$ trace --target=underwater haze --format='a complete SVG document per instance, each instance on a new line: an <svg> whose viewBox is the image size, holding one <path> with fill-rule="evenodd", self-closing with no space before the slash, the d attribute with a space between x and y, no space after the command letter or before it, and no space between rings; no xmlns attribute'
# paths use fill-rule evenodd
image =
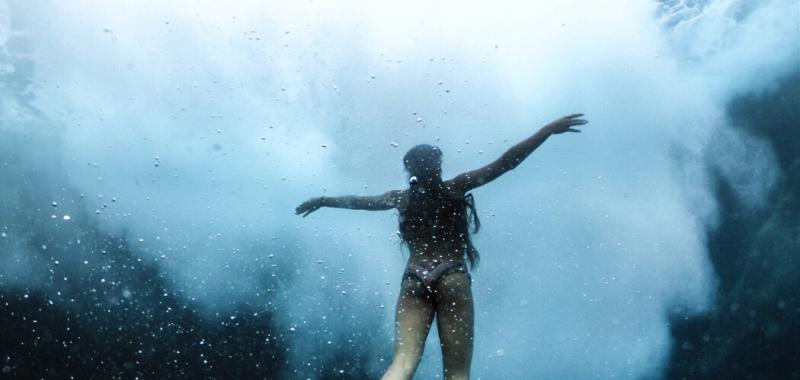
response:
<svg viewBox="0 0 800 380"><path fill-rule="evenodd" d="M553 136L514 171L473 192L483 228L473 239L483 259L472 275L476 317L472 376L476 379L799 379L800 331L800 159L800 1L786 0L424 2L201 1L131 2L0 0L0 378L207 378L352 379L379 378L392 359L394 309L408 251L399 243L397 213L323 209L303 219L293 209L306 198L324 195L374 195L409 186L401 160L407 149L424 142L442 147L445 178L485 165L556 117L581 111L590 122L578 133ZM441 353L434 327L415 379L442 379Z"/></svg>

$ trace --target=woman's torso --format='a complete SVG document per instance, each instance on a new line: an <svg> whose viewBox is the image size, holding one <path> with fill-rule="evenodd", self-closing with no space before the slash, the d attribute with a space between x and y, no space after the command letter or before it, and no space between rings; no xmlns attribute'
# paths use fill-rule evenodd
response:
<svg viewBox="0 0 800 380"><path fill-rule="evenodd" d="M432 190L419 186L413 186L405 192L398 206L399 213L400 233L410 250L409 263L424 264L447 262L464 262L467 246L468 230L464 195L447 182L442 182ZM421 191L421 194L414 194L413 191Z"/></svg>

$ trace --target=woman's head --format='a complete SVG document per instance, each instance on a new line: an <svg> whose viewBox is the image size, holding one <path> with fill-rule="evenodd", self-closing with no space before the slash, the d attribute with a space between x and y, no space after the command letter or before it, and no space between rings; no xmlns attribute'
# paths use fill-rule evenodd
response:
<svg viewBox="0 0 800 380"><path fill-rule="evenodd" d="M437 147L426 144L420 144L410 149L405 155L403 159L405 169L411 176L421 178L439 178L441 175L441 163L442 155L441 150Z"/></svg>

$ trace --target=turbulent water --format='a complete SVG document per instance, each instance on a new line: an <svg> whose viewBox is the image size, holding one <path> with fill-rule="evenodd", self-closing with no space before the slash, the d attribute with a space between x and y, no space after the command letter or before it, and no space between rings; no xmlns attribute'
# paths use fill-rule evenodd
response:
<svg viewBox="0 0 800 380"><path fill-rule="evenodd" d="M294 206L315 195L372 195L407 186L400 158L413 145L430 142L443 148L445 177L482 166L556 117L582 111L590 121L581 134L555 135L516 169L474 193L483 228L474 240L484 259L472 275L476 309L473 379L577 378L800 378L795 341L800 340L798 160L800 145L800 4L795 0L505 2L491 5L415 2L391 5L362 2L333 3L189 2L0 1L0 377L379 379L392 356L394 305L406 256L397 236L397 213L323 209L303 219L293 215ZM441 378L441 355L434 328L416 378Z"/></svg>

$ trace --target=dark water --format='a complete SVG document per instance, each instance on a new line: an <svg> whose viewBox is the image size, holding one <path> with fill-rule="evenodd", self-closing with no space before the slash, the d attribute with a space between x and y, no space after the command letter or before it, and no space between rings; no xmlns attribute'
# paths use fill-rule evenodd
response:
<svg viewBox="0 0 800 380"><path fill-rule="evenodd" d="M797 198L800 193L800 161L797 154L800 148L800 135L797 131L800 118L800 72L784 80L774 92L760 96L749 95L738 98L729 104L728 111L738 127L766 140L774 147L782 175L776 187L770 192L768 206L752 211L737 200L726 180L718 179L716 193L721 205L721 221L718 228L709 232L709 253L719 279L717 300L711 312L702 316L684 320L677 317L673 322L672 333L676 340L668 373L669 378L714 378L792 379L800 377L800 367L797 362L800 352L796 343L800 338L800 273L798 229L800 225L800 205Z"/></svg>

